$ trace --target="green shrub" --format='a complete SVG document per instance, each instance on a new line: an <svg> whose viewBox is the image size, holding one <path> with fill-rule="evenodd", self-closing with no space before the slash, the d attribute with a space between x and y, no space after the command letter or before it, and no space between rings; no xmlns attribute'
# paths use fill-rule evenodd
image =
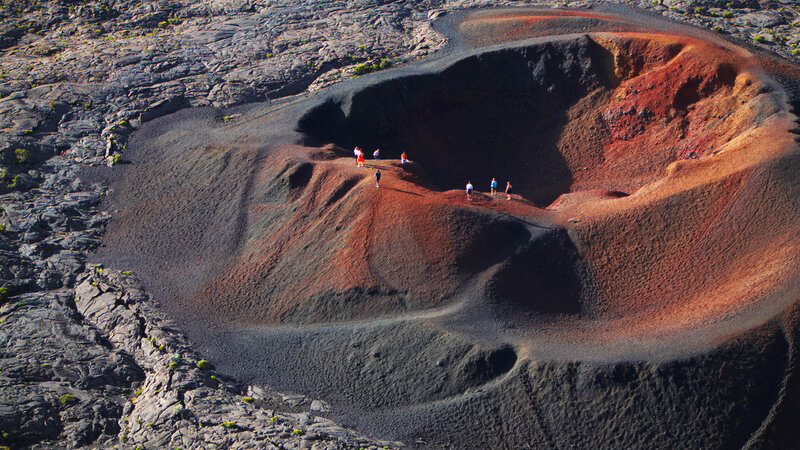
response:
<svg viewBox="0 0 800 450"><path fill-rule="evenodd" d="M694 15L695 14L701 15L706 13L707 9L707 7L701 6L696 6L693 11L694 11Z"/></svg>
<svg viewBox="0 0 800 450"><path fill-rule="evenodd" d="M377 62L359 64L355 66L354 70L354 74L357 76L363 75L372 72L384 69L390 66L391 62L387 59L384 58Z"/></svg>
<svg viewBox="0 0 800 450"><path fill-rule="evenodd" d="M211 365L207 360L203 359L196 363L196 366L200 369L207 369L211 368Z"/></svg>
<svg viewBox="0 0 800 450"><path fill-rule="evenodd" d="M28 130L24 130L22 134L25 135L31 135L35 132L31 129L26 129ZM36 84L32 84L31 87L32 88L36 87L37 86Z"/></svg>
<svg viewBox="0 0 800 450"><path fill-rule="evenodd" d="M119 164L122 160L122 155L119 153L115 153L112 157L112 164L114 165Z"/></svg>
<svg viewBox="0 0 800 450"><path fill-rule="evenodd" d="M753 35L752 38L755 42L760 43L766 43L766 38L762 35Z"/></svg>
<svg viewBox="0 0 800 450"><path fill-rule="evenodd" d="M296 428L294 430L293 428L292 434L297 435L303 435L304 433L304 431L302 429Z"/></svg>
<svg viewBox="0 0 800 450"><path fill-rule="evenodd" d="M118 122L118 125L121 127L126 127L130 124L129 123L128 121L123 119Z"/></svg>
<svg viewBox="0 0 800 450"><path fill-rule="evenodd" d="M4 233L6 231L6 227L5 224L0 223L0 233Z"/></svg>
<svg viewBox="0 0 800 450"><path fill-rule="evenodd" d="M216 375L212 375L211 374L210 379L216 381L217 379Z"/></svg>
<svg viewBox="0 0 800 450"><path fill-rule="evenodd" d="M141 396L143 392L144 391L140 388L134 391L134 395L137 397Z"/></svg>
<svg viewBox="0 0 800 450"><path fill-rule="evenodd" d="M171 361L168 366L169 370L173 370L178 367L179 363L176 361Z"/></svg>
<svg viewBox="0 0 800 450"><path fill-rule="evenodd" d="M167 26L168 24L168 22L166 21L162 21L157 24L158 27L163 28Z"/></svg>
<svg viewBox="0 0 800 450"><path fill-rule="evenodd" d="M8 186L11 190L12 189L16 188L19 181L20 175L15 175L12 179Z"/></svg>
<svg viewBox="0 0 800 450"><path fill-rule="evenodd" d="M21 164L24 163L29 160L30 156L30 151L26 149L22 148L18 148L16 149L15 150L15 155L17 163Z"/></svg>
<svg viewBox="0 0 800 450"><path fill-rule="evenodd" d="M725 11L722 15L723 18L730 18L734 16L734 13L731 11Z"/></svg>
<svg viewBox="0 0 800 450"><path fill-rule="evenodd" d="M181 22L181 19L177 18L170 18L166 21L171 24L177 24Z"/></svg>
<svg viewBox="0 0 800 450"><path fill-rule="evenodd" d="M59 397L60 402L63 404L71 404L77 402L78 400L76 396L71 394L64 394Z"/></svg>
<svg viewBox="0 0 800 450"><path fill-rule="evenodd" d="M225 428L231 428L235 426L236 425L235 422L231 421L225 421L220 424Z"/></svg>
<svg viewBox="0 0 800 450"><path fill-rule="evenodd" d="M254 398L249 396L243 396L242 399L243 402L248 403L252 403L254 402Z"/></svg>
<svg viewBox="0 0 800 450"><path fill-rule="evenodd" d="M720 26L716 26L712 28L712 32L713 31L717 33L722 33L723 30L722 29Z"/></svg>
<svg viewBox="0 0 800 450"><path fill-rule="evenodd" d="M6 179L8 176L8 171L6 168L2 168L1 170L0 168L0 179Z"/></svg>
<svg viewBox="0 0 800 450"><path fill-rule="evenodd" d="M8 288L6 287L0 287L0 302L5 301L8 297Z"/></svg>

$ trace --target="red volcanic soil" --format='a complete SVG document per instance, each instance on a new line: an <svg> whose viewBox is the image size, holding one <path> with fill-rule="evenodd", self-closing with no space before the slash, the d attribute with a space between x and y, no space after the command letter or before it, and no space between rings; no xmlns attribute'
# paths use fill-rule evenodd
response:
<svg viewBox="0 0 800 450"><path fill-rule="evenodd" d="M765 69L782 67L702 32L604 14L506 11L468 15L456 25L468 48L416 66L357 79L312 96L241 109L235 120L221 121L222 111L190 110L145 124L131 140L130 164L115 181L109 201L119 209L97 258L139 273L210 354L229 358L232 373L324 395L348 408L403 407L448 399L462 409L482 395L470 390L478 386L513 389L484 396L503 414L520 414L546 428L537 405L563 398L545 381L534 390L531 379L583 384L574 368L541 369L528 361L611 361L680 359L735 346L770 368L726 378L732 389L760 376L758 386L775 386L782 373L780 360L794 341L776 331L776 320L800 299L800 182L800 156L790 104L797 95L775 81ZM683 391L683 368L615 367L608 384L639 380L651 396L677 406L665 418L698 398L696 414L716 418L730 391ZM753 399L735 418L711 425L674 445L722 447L742 444L770 408ZM463 417L439 403L424 410L403 410L377 427L392 437L407 438L405 415L452 428L427 435L435 442L461 428ZM687 365L708 381L728 357L716 355ZM507 433L496 423L488 427L496 445L527 442L527 431ZM382 149L383 159L356 168L353 146ZM591 402L629 401L623 390L595 394ZM755 399L779 394L745 389L735 395ZM650 427L645 411L639 411L630 430ZM563 447L558 435L535 440L542 446ZM652 446L637 437L620 441L620 447ZM322 367L297 354L339 361ZM478 190L470 202L462 189L469 180ZM486 193L492 176L500 182L497 197ZM511 202L501 192L509 179L515 188ZM669 443L676 434L667 430L652 439ZM270 370L288 365L298 369L290 376ZM409 153L412 163L399 165L400 153ZM374 172L382 172L381 187L375 185Z"/></svg>
<svg viewBox="0 0 800 450"><path fill-rule="evenodd" d="M158 146L162 159L136 161L114 199L124 206L106 241L107 248L129 247L135 236L147 235L158 260L169 265L150 272L165 272L182 289L169 292L182 307L201 316L218 313L228 321L246 324L291 322L310 323L362 319L455 305L469 298L520 308L527 319L605 329L617 322L630 334L660 335L769 304L769 314L793 298L791 280L798 279L793 237L798 228L792 201L794 185L777 174L794 159L793 123L777 87L755 71L740 52L688 36L624 32L563 39L554 43L490 50L442 65L439 74L394 78L368 85L349 97L349 111L343 112L334 96L305 113L298 123L308 142L329 142L321 148L292 144L264 125L291 117L296 105L269 113L246 113L233 124L218 124L211 115L200 121L173 120L149 125L132 144L143 151ZM471 180L483 192L491 176L514 182L514 202L480 193L468 203L461 187ZM370 150L380 144L389 160L371 161L358 169L348 149L356 143ZM572 75L564 79L547 64L531 73L508 71L513 64L540 65L544 58ZM502 65L508 79L480 80L474 72L495 70ZM415 162L402 167L395 158L406 150ZM382 187L375 187L374 170L382 169ZM495 97L498 108L487 106L486 99ZM194 245L180 245L193 234ZM487 138L488 129L501 130Z"/></svg>

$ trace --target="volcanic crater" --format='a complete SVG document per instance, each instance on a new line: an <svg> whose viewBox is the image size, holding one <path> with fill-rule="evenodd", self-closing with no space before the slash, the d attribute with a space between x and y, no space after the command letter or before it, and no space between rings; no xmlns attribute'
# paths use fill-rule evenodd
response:
<svg viewBox="0 0 800 450"><path fill-rule="evenodd" d="M602 410L616 411L622 431L611 440L622 446L729 446L756 439L781 398L778 391L795 345L787 324L800 293L797 243L800 184L795 180L799 161L791 105L797 94L776 81L773 71L796 78L796 70L700 31L643 17L575 12L514 10L465 13L446 19L454 45L432 60L343 82L313 94L229 111L194 108L144 124L130 141L129 163L113 181L108 202L120 211L110 226L97 260L137 271L216 366L245 380L316 395L332 403L341 420L382 437L461 447L538 445L557 448L607 435ZM711 383L732 354L749 365L736 376ZM351 149L358 144L368 153L380 146L381 158L356 168ZM485 193L492 177L513 183L513 198ZM673 427L687 411L713 420L677 431ZM468 202L462 188L468 180L480 191ZM744 399L732 412L725 398ZM384 174L378 189L372 176L377 168ZM578 421L581 432L564 425ZM402 151L412 162L399 164Z"/></svg>

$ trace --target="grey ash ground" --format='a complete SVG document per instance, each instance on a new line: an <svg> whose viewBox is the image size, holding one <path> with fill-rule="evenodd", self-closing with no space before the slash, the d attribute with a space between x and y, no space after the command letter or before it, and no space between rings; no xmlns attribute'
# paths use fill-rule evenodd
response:
<svg viewBox="0 0 800 450"><path fill-rule="evenodd" d="M340 394L316 383L326 368L324 355L292 362L305 367L295 380L281 370L277 382L314 395L283 393L270 386L242 383L199 361L220 360L244 379L254 379L241 352L200 355L125 266L103 269L87 263L87 257L101 245L105 228L116 212L102 209L108 185L84 181L76 175L83 167L102 165L109 157L124 165L129 136L144 123L188 107L227 107L274 100L338 83L385 60L393 67L407 65L444 47L447 39L431 27L432 20L460 8L520 6L520 2L416 2L118 1L5 1L0 9L0 73L0 167L0 281L3 287L0 315L0 445L15 448L111 447L130 448L370 448L403 445L391 440L398 436L407 445L466 448L542 446L561 449L575 442L599 442L609 448L656 441L663 447L688 446L771 448L797 441L792 418L797 416L798 384L790 367L796 366L797 315L764 325L753 339L729 342L719 350L693 359L690 372L681 363L575 364L518 364L510 374L512 387L497 396L471 395L455 408L445 404L421 412L397 407L415 393L399 390L393 394L394 408L376 408L365 418L356 410L329 411L331 405L311 397L326 394L343 404L372 401L368 398L341 398L360 394L356 388ZM666 1L626 3L669 18L703 27L789 58L797 58L799 8L793 1ZM708 380L718 377L728 398L701 400ZM507 369L501 349L474 349L476 363L490 359ZM495 419L514 412L517 398L538 406L511 423ZM368 429L390 441L368 438L324 418L331 414L358 430ZM632 402L654 406L645 422L628 407ZM594 1L538 2L543 6L593 7ZM740 421L731 421L731 408L755 411ZM425 424L446 423L451 433L437 433ZM663 410L657 406L666 395L674 408ZM529 425L535 441L516 431ZM646 426L627 430L623 424L635 421ZM567 410L552 398L581 407ZM709 424L692 421L698 415L711 418ZM651 436L635 436L642 428L653 430ZM612 399L604 407L591 399ZM605 428L612 421L622 428ZM691 403L692 411L678 409Z"/></svg>

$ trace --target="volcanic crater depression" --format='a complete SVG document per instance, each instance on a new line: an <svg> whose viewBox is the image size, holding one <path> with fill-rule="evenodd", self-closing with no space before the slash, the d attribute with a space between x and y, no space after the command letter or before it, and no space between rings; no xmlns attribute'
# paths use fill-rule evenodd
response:
<svg viewBox="0 0 800 450"><path fill-rule="evenodd" d="M118 210L98 259L136 271L217 366L245 379L309 393L329 400L355 424L388 437L405 439L429 433L431 442L464 436L444 431L460 422L459 412L506 405L539 425L491 437L504 445L531 441L533 435L557 445L564 436L547 432L548 413L531 406L548 398L508 400L508 390L531 391L529 377L552 378L529 365L530 361L592 361L667 360L711 352L728 339L763 328L799 297L797 148L791 131L797 125L788 108L795 95L773 80L756 57L741 48L697 31L642 19L546 12L510 11L466 14L451 22L462 45L430 61L345 82L312 95L281 102L240 108L234 120L222 121L220 110L192 109L144 124L131 141L130 163L115 181L109 200ZM768 411L756 403L733 420L691 436L697 444L719 444L722 428L740 426L730 439L745 439ZM514 200L480 194L470 203L462 189L468 179L482 192L492 177L514 183ZM754 352L753 358L781 358L787 346L779 330L763 331L769 352ZM358 144L368 153L380 146L382 158L355 168L351 149ZM755 376L765 383L779 382L781 367ZM692 365L700 373L714 373L714 361ZM482 440L497 427L465 434ZM600 32L572 34L591 22ZM384 175L379 189L371 178L378 167ZM413 162L401 166L397 158L406 151ZM633 419L631 427L647 427L647 419ZM743 397L776 393L745 390ZM416 420L399 420L391 410ZM686 403L680 395L665 402ZM429 405L409 412L410 405Z"/></svg>

